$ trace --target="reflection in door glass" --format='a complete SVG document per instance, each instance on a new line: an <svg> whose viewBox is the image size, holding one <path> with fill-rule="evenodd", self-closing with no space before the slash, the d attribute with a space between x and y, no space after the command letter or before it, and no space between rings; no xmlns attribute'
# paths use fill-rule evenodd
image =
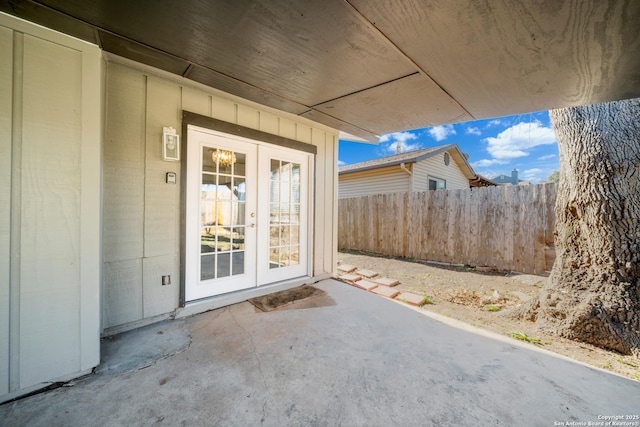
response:
<svg viewBox="0 0 640 427"><path fill-rule="evenodd" d="M215 255L202 255L201 258L201 280L206 280L215 278Z"/></svg>
<svg viewBox="0 0 640 427"><path fill-rule="evenodd" d="M276 159L270 159L269 205L269 268L274 269L299 264L300 244L299 226L300 216L300 164Z"/></svg>
<svg viewBox="0 0 640 427"><path fill-rule="evenodd" d="M233 274L236 275L245 273L244 272L244 251L241 251L237 252L233 252L232 255Z"/></svg>
<svg viewBox="0 0 640 427"><path fill-rule="evenodd" d="M226 252L224 253L219 253L217 256L217 263L216 274L217 278L226 277L230 275L231 273L230 257L230 253Z"/></svg>
<svg viewBox="0 0 640 427"><path fill-rule="evenodd" d="M207 280L221 278L244 273L245 267L244 263L245 239L245 222L246 154L238 152L210 147L202 147L202 165L200 211L201 241L200 254L201 258L200 269L200 280Z"/></svg>

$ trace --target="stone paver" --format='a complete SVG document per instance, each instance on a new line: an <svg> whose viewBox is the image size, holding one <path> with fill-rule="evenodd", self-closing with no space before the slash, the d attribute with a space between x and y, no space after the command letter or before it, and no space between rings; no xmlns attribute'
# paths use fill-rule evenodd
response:
<svg viewBox="0 0 640 427"><path fill-rule="evenodd" d="M372 279L373 282L379 285L382 285L392 287L397 285L400 283L399 280L385 277L377 277Z"/></svg>
<svg viewBox="0 0 640 427"><path fill-rule="evenodd" d="M365 269L361 270L359 269L357 272L358 275L368 278L372 278L378 276L378 273L374 271Z"/></svg>
<svg viewBox="0 0 640 427"><path fill-rule="evenodd" d="M403 292L396 298L405 302L410 305L417 306L421 306L425 304L425 300L424 296L422 296L407 292Z"/></svg>
<svg viewBox="0 0 640 427"><path fill-rule="evenodd" d="M347 264L342 264L344 265L339 265L337 269L338 269L339 272L347 273L351 273L353 272L358 268L355 266Z"/></svg>
<svg viewBox="0 0 640 427"><path fill-rule="evenodd" d="M354 285L355 286L365 290L370 291L374 289L379 286L377 284L365 279L363 279L353 283Z"/></svg>
<svg viewBox="0 0 640 427"><path fill-rule="evenodd" d="M372 292L392 299L396 297L400 292L392 288L385 286L379 286L370 291Z"/></svg>
<svg viewBox="0 0 640 427"><path fill-rule="evenodd" d="M362 277L356 274L350 273L349 274L345 274L340 276L339 275L340 279L350 282L356 282L362 279Z"/></svg>

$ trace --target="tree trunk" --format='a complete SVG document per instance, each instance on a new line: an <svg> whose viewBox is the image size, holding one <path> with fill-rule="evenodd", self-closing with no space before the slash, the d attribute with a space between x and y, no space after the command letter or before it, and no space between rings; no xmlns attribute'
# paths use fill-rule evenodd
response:
<svg viewBox="0 0 640 427"><path fill-rule="evenodd" d="M560 156L560 179L556 204L556 241L557 257L547 284L541 291L535 317L539 326L546 331L620 352L640 356L640 99L552 110L550 115L558 143Z"/></svg>

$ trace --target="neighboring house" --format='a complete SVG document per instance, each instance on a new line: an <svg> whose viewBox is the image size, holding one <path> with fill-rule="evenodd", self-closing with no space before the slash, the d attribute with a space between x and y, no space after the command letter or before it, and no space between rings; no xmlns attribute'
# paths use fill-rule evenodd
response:
<svg viewBox="0 0 640 427"><path fill-rule="evenodd" d="M471 188L480 187L496 186L499 185L492 180L491 180L479 174L477 174L476 178L472 179L469 180L469 184Z"/></svg>
<svg viewBox="0 0 640 427"><path fill-rule="evenodd" d="M517 169L513 169L510 175L501 174L493 178L492 177L492 181L499 185L518 185L519 180L518 179L518 171Z"/></svg>
<svg viewBox="0 0 640 427"><path fill-rule="evenodd" d="M532 181L526 180L520 180L518 176L518 169L513 169L510 176L503 174L496 176L498 177L491 178L493 182L498 185L530 185Z"/></svg>
<svg viewBox="0 0 640 427"><path fill-rule="evenodd" d="M339 198L355 197L374 194L449 189L464 189L469 188L471 179L475 179L476 175L468 162L465 154L461 152L456 143L393 155L387 157L339 167Z"/></svg>

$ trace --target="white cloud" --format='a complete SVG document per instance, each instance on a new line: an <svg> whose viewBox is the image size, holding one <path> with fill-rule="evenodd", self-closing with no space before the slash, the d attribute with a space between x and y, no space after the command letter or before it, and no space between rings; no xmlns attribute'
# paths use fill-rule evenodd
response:
<svg viewBox="0 0 640 427"><path fill-rule="evenodd" d="M523 171L521 176L519 176L519 180L520 179L531 181L538 181L542 179L545 179L540 175L544 172L542 169L538 168L531 168L533 169L528 169Z"/></svg>
<svg viewBox="0 0 640 427"><path fill-rule="evenodd" d="M554 144L556 141L554 132L552 128L543 126L541 122L537 121L528 123L522 122L512 126L499 133L496 137L488 137L483 140L488 143L487 150L494 159L504 160L527 156L529 155L529 149L541 145L547 145Z"/></svg>
<svg viewBox="0 0 640 427"><path fill-rule="evenodd" d="M380 143L386 143L390 141L392 142L389 145L385 147L385 150L392 153L412 151L420 148L420 144L416 143L412 144L408 142L414 140L419 139L417 135L411 132L404 132L397 132L389 134L382 135L380 138Z"/></svg>
<svg viewBox="0 0 640 427"><path fill-rule="evenodd" d="M481 160L474 162L471 163L472 168L485 167L498 164L498 165L502 164L506 164L509 162L508 161L496 159L481 159Z"/></svg>
<svg viewBox="0 0 640 427"><path fill-rule="evenodd" d="M465 133L471 135L481 135L481 132L478 127L467 127Z"/></svg>
<svg viewBox="0 0 640 427"><path fill-rule="evenodd" d="M338 161L338 166L342 166L346 165L346 162L339 160Z"/></svg>
<svg viewBox="0 0 640 427"><path fill-rule="evenodd" d="M420 148L420 143L413 144L409 144L404 141L397 140L389 145L386 150L394 154L401 152L407 152L416 150Z"/></svg>
<svg viewBox="0 0 640 427"><path fill-rule="evenodd" d="M436 126L428 129L428 133L437 141L441 141L445 139L450 135L455 135L456 131L452 125L442 125L440 126Z"/></svg>
<svg viewBox="0 0 640 427"><path fill-rule="evenodd" d="M554 154L547 154L549 155L545 155L538 157L538 160L548 160L556 157L556 155Z"/></svg>
<svg viewBox="0 0 640 427"><path fill-rule="evenodd" d="M417 139L417 135L411 132L405 131L401 132L396 132L388 134L381 135L379 142L383 143L391 141L402 141L413 140Z"/></svg>
<svg viewBox="0 0 640 427"><path fill-rule="evenodd" d="M485 125L485 128L490 128L496 126L502 125L503 124L501 120L495 119L493 120L492 120Z"/></svg>
<svg viewBox="0 0 640 427"><path fill-rule="evenodd" d="M489 179L493 179L495 177L499 176L501 173L497 171L488 169L484 170L476 170L475 172Z"/></svg>

